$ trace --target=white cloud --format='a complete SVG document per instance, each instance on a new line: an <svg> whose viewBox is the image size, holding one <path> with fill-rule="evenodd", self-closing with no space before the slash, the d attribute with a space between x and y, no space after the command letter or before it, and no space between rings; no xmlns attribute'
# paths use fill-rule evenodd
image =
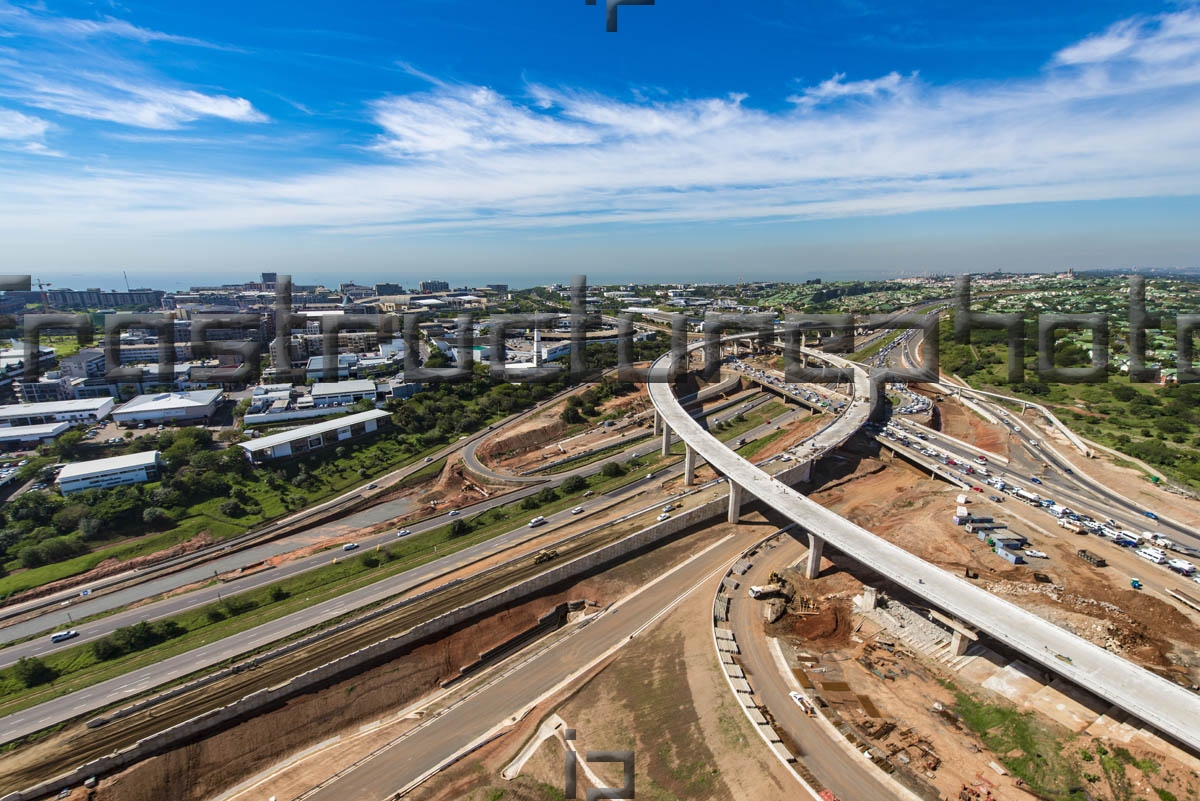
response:
<svg viewBox="0 0 1200 801"><path fill-rule="evenodd" d="M110 121L134 127L165 130L174 129L203 117L210 117L245 123L265 122L268 118L253 107L249 100L221 95L208 95L195 91L136 85L106 76L80 76L75 85L35 79L30 80L26 89L18 95L30 105L81 118Z"/></svg>
<svg viewBox="0 0 1200 801"><path fill-rule="evenodd" d="M53 16L41 10L31 10L13 5L5 0L0 0L0 21L13 36L18 31L46 37L65 39L85 39L97 37L113 37L133 40L145 43L162 42L204 47L215 47L219 46L198 39L170 34L137 26L127 21L107 16L97 20Z"/></svg>
<svg viewBox="0 0 1200 801"><path fill-rule="evenodd" d="M885 94L895 95L904 89L905 79L894 71L880 78L848 82L844 82L845 73L840 73L816 86L804 89L801 94L789 96L788 101L801 106L813 106L826 102L850 97L875 98Z"/></svg>
<svg viewBox="0 0 1200 801"><path fill-rule="evenodd" d="M264 122L268 119L247 99L181 85L155 73L143 62L125 52L142 48L116 49L102 40L116 38L151 45L162 43L217 47L201 40L150 30L113 17L90 20L55 15L42 8L28 9L0 0L0 23L20 45L0 47L0 95L29 107L89 120L102 120L138 128L172 130L205 117L244 123Z"/></svg>
<svg viewBox="0 0 1200 801"><path fill-rule="evenodd" d="M483 151L509 148L554 145L578 145L595 141L593 134L582 127L569 124L518 106L490 89L483 87L441 87L434 92L409 96L384 98L373 103L374 120L386 132L377 145L381 149L399 155L420 155L457 150Z"/></svg>
<svg viewBox="0 0 1200 801"><path fill-rule="evenodd" d="M39 139L44 135L49 126L46 121L13 110L0 109L0 139L12 140Z"/></svg>

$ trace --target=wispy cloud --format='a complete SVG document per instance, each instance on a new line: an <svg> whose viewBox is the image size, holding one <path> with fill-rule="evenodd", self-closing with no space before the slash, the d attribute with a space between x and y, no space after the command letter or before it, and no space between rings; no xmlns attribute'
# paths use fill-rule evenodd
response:
<svg viewBox="0 0 1200 801"><path fill-rule="evenodd" d="M800 106L812 106L840 99L854 97L871 99L886 95L896 95L906 87L906 80L894 71L880 78L845 82L846 73L840 73L814 87L805 88L801 94L789 96L788 101ZM916 77L915 72L909 80L909 86Z"/></svg>
<svg viewBox="0 0 1200 801"><path fill-rule="evenodd" d="M43 139L50 126L47 121L12 110L0 108L0 149L13 150L40 155L61 155L46 146Z"/></svg>
<svg viewBox="0 0 1200 801"><path fill-rule="evenodd" d="M108 16L93 20L52 15L43 9L32 10L13 5L5 0L0 0L0 27L6 29L11 36L20 33L34 34L38 36L65 39L84 39L102 37L122 38L146 43L153 42L163 42L193 46L223 49L223 46L194 38L170 34L137 26L127 21Z"/></svg>
<svg viewBox="0 0 1200 801"><path fill-rule="evenodd" d="M43 8L25 8L0 0L0 28L12 34L0 50L0 95L25 106L86 120L100 120L138 128L172 130L205 117L242 123L264 122L268 118L247 99L178 84L154 71L127 50L139 46L108 47L103 40L117 39L138 42L149 47L166 44L215 48L219 46L198 39L151 30L120 19L105 17L93 20L56 15Z"/></svg>
<svg viewBox="0 0 1200 801"><path fill-rule="evenodd" d="M264 122L268 119L247 100L223 95L209 95L194 91L133 84L126 81L102 75L80 75L73 85L36 78L20 78L26 89L16 95L29 105L85 119L104 120L134 127L165 130L177 129L186 123L205 117L248 123Z"/></svg>

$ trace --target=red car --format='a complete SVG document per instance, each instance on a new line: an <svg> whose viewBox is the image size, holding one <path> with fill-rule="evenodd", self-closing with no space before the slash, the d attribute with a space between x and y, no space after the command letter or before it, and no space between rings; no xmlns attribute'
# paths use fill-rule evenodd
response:
<svg viewBox="0 0 1200 801"><path fill-rule="evenodd" d="M977 486L973 486L970 488L974 491L979 492L983 492L982 488Z"/></svg>

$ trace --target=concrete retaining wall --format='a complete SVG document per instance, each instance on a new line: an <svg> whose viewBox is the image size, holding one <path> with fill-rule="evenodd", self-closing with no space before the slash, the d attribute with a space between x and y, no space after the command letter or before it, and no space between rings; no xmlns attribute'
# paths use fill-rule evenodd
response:
<svg viewBox="0 0 1200 801"><path fill-rule="evenodd" d="M61 789L80 785L88 778L110 774L142 760L172 749L200 737L212 734L239 719L251 716L293 697L397 655L422 641L456 628L465 621L494 611L561 582L576 578L601 566L619 561L628 554L657 543L691 527L727 515L727 501L722 498L707 503L651 526L594 552L549 570L533 578L423 623L402 634L372 644L274 687L256 691L228 705L196 717L143 739L127 748L30 789L5 795L0 801L28 801L56 793ZM410 604L433 593L443 591L443 586L404 603ZM305 640L285 647L290 651L304 646ZM371 614L375 616L396 609L397 604ZM360 620L341 625L347 627Z"/></svg>

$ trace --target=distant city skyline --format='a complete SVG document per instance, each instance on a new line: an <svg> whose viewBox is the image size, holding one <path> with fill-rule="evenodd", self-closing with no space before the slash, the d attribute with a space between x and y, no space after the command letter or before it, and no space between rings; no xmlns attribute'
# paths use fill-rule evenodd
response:
<svg viewBox="0 0 1200 801"><path fill-rule="evenodd" d="M1105 0L1066 9L1012 0L979 6L849 0L812 8L777 0L733 6L705 1L626 8L619 33L605 33L595 7L569 2L365 4L336 11L312 2L215 0L201 8L149 0L98 11L85 0L0 0L0 220L6 272L27 272L62 286L124 288L124 280L167 288L236 281L264 269L290 273L304 283L339 274L362 282L439 280L479 286L498 276L517 287L589 274L596 280L788 280L990 270L1035 271L1126 266L1198 266L1200 198L1200 10L1192 3Z"/></svg>

